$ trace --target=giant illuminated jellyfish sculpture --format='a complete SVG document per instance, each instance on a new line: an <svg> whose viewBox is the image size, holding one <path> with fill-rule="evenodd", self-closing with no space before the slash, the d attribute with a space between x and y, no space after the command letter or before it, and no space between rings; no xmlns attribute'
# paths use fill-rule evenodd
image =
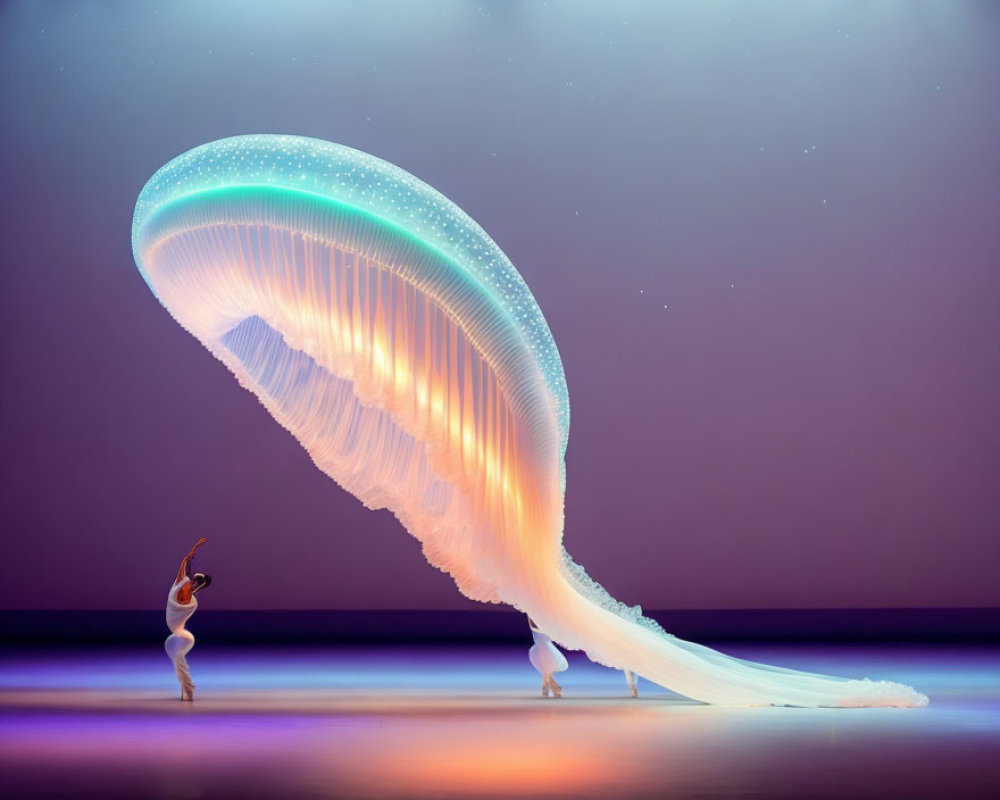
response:
<svg viewBox="0 0 1000 800"><path fill-rule="evenodd" d="M638 611L615 601L570 558L561 544L569 404L560 358L546 323L525 283L498 247L474 221L438 192L392 164L347 147L300 137L257 135L226 139L201 146L172 160L149 180L136 204L132 235L135 260L152 291L179 323L201 341L306 449L318 467L370 508L388 507L421 543L428 561L451 574L462 592L475 600L507 603L527 613L554 640L609 666L626 669L694 699L730 705L917 706L927 699L903 684L826 677L749 663L676 639Z"/></svg>

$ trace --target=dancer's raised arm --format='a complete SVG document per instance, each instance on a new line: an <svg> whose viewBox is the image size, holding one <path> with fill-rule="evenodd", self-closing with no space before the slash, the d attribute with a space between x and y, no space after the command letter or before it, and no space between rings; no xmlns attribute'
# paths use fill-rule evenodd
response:
<svg viewBox="0 0 1000 800"><path fill-rule="evenodd" d="M201 538L196 543L182 561L179 567L175 580L175 584L183 581L185 577L190 577L190 565L199 547L208 540L205 538ZM192 587L189 582L178 591L177 602L184 604L190 602L192 591Z"/></svg>

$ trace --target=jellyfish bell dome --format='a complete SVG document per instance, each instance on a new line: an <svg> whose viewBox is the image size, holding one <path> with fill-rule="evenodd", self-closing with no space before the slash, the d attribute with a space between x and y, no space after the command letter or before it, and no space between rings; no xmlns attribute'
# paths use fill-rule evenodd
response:
<svg viewBox="0 0 1000 800"><path fill-rule="evenodd" d="M561 361L545 319L520 274L480 226L439 192L396 166L343 145L294 136L251 134L202 145L173 159L153 175L138 197L131 231L135 261L149 288L179 324L200 340L304 447L317 467L371 508L389 508L419 541L429 562L451 574L461 591L475 600L507 603L526 613L553 641L702 701L740 705L921 705L927 699L905 686L883 681L852 681L752 664L674 638L635 608L616 601L571 558L562 545L569 402Z"/></svg>
<svg viewBox="0 0 1000 800"><path fill-rule="evenodd" d="M319 467L371 507L390 507L423 542L430 561L452 572L463 591L478 599L499 600L491 575L473 576L467 556L448 557L468 526L477 528L475 549L491 550L502 543L500 516L561 514L562 463L568 435L569 405L561 362L547 325L526 284L494 242L467 214L425 183L385 161L342 145L294 136L253 135L230 138L200 146L169 162L150 179L138 198L133 224L133 250L140 270L151 289L180 324L204 343L306 448ZM485 554L491 574L497 570L496 552ZM513 460L533 479L518 480Z"/></svg>
<svg viewBox="0 0 1000 800"><path fill-rule="evenodd" d="M330 243L332 232L345 237L345 245L365 248L357 254L376 261L380 258L417 275L417 265L407 263L407 256L439 257L442 283L450 279L464 282L490 297L497 310L531 350L556 409L561 453L565 453L569 426L569 404L563 367L549 328L522 277L497 245L471 217L436 190L393 164L353 148L312 138L284 135L247 135L222 139L187 151L158 170L143 188L136 204L132 230L133 251L141 273L149 283L149 268L143 252L168 233L171 220L177 226L262 225L259 215L267 214L269 223L282 222L302 237ZM217 217L198 218L213 206ZM238 214L233 203L243 206Z"/></svg>

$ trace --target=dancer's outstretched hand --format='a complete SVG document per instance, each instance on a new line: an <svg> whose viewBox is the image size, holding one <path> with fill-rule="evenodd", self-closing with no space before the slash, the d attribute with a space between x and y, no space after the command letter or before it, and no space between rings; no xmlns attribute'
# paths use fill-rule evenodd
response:
<svg viewBox="0 0 1000 800"><path fill-rule="evenodd" d="M190 555L194 555L194 554L200 546L207 542L207 538L201 537L195 544L190 551Z"/></svg>

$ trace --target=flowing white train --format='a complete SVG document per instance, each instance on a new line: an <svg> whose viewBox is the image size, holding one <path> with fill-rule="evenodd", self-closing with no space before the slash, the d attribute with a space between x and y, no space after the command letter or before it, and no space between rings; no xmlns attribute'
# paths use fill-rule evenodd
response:
<svg viewBox="0 0 1000 800"><path fill-rule="evenodd" d="M290 136L255 135L225 139L191 150L165 165L148 181L137 202L132 231L135 260L150 289L179 323L201 341L305 448L319 468L371 508L388 507L421 543L428 561L451 574L462 592L476 600L507 603L530 615L555 642L697 700L728 705L920 706L928 700L909 687L885 681L848 680L749 663L673 638L635 609L616 602L569 557L562 544L569 403L561 361L545 320L523 280L498 247L470 217L432 188L390 163L337 144Z"/></svg>

